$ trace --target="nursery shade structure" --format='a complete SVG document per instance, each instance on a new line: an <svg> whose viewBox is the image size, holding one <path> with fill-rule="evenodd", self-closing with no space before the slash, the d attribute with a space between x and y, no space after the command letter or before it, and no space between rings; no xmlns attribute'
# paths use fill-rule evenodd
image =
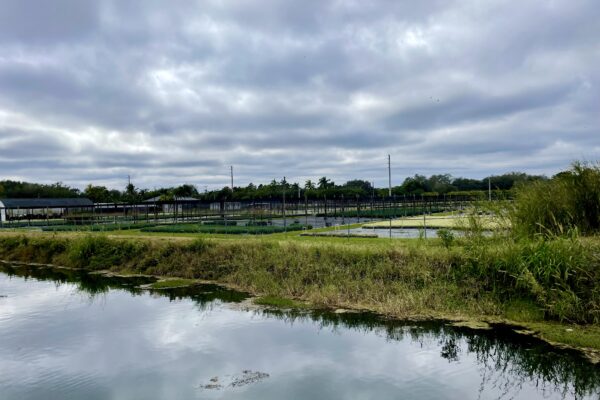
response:
<svg viewBox="0 0 600 400"><path fill-rule="evenodd" d="M83 209L93 208L94 204L92 201L86 198L49 198L45 199L37 198L8 198L4 199L0 199L0 222L6 222L8 218L14 217L23 218L32 215L52 215L63 214L70 209L78 210Z"/></svg>

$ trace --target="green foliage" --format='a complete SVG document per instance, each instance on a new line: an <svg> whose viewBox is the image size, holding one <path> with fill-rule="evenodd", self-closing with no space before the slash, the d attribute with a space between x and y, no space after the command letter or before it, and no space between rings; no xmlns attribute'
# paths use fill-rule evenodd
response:
<svg viewBox="0 0 600 400"><path fill-rule="evenodd" d="M210 242L202 238L195 238L187 247L187 249L192 252L197 253L202 253L206 251L210 248Z"/></svg>
<svg viewBox="0 0 600 400"><path fill-rule="evenodd" d="M0 235L0 258L9 260L51 263L94 270L103 269L198 279L211 279L234 284L251 291L286 298L299 298L317 304L337 306L356 304L378 311L400 315L439 312L445 313L494 314L508 313L526 318L546 319L582 323L600 323L600 240L574 236L546 238L540 236L532 239L504 237L455 238L456 244L446 249L434 243L409 244L405 242L390 246L389 241L372 241L367 244L358 243L255 239L250 238L224 240L208 239L189 241L118 240L100 236L66 238ZM202 227L217 233L244 233L252 227L207 226L189 224L158 226L150 229L181 229L185 232ZM255 231L283 227L253 227ZM519 301L528 306L519 314Z"/></svg>
<svg viewBox="0 0 600 400"><path fill-rule="evenodd" d="M110 268L114 266L123 265L131 260L141 256L146 248L145 244L139 242L127 241L117 241L109 239L103 236L89 236L71 242L67 249L67 259L70 265L84 267L94 270Z"/></svg>
<svg viewBox="0 0 600 400"><path fill-rule="evenodd" d="M451 230L447 229L440 229L438 230L437 231L437 235L440 239L443 245L448 249L453 245L455 238L455 237Z"/></svg>
<svg viewBox="0 0 600 400"><path fill-rule="evenodd" d="M237 222L236 221L228 220L211 220L213 221L208 221L202 222L202 225L211 226L236 226Z"/></svg>
<svg viewBox="0 0 600 400"><path fill-rule="evenodd" d="M131 223L125 222L123 223L116 223L88 225L69 225L43 226L40 228L44 231L57 232L84 231L105 232L123 230L127 230L147 228L158 225L154 223Z"/></svg>
<svg viewBox="0 0 600 400"><path fill-rule="evenodd" d="M263 221L260 220L256 221L251 221L247 222L246 226L267 226L269 225L268 221Z"/></svg>
<svg viewBox="0 0 600 400"><path fill-rule="evenodd" d="M495 242L474 242L467 245L466 260L456 270L457 279L475 279L484 290L495 293L499 298L507 300L518 298L529 299L552 318L577 322L600 322L600 291L597 286L600 281L600 261L596 255L600 249L597 244L587 244L576 238L557 238L550 240L540 238L532 240L521 239L515 242L508 240L499 244Z"/></svg>
<svg viewBox="0 0 600 400"><path fill-rule="evenodd" d="M60 182L52 184L42 184L5 180L0 182L0 186L2 189L2 193L0 193L0 197L13 198L72 198L81 196L79 190L65 185Z"/></svg>
<svg viewBox="0 0 600 400"><path fill-rule="evenodd" d="M525 186L520 186L516 191L516 197L510 213L513 229L517 235L525 236L542 235L548 237L577 233L590 234L600 232L600 166L575 163L570 170L559 174L548 181L537 181Z"/></svg>
<svg viewBox="0 0 600 400"><path fill-rule="evenodd" d="M85 189L83 195L91 200L96 203L116 202L120 200L121 196L121 192L114 190L110 190L104 186L96 186L89 184Z"/></svg>

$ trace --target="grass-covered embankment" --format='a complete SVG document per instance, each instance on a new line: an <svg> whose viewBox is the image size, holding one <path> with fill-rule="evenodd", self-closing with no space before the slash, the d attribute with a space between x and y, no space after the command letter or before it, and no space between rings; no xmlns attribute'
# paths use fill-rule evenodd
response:
<svg viewBox="0 0 600 400"><path fill-rule="evenodd" d="M165 241L146 238L126 239L113 239L100 235L81 236L13 235L0 236L0 258L6 260L53 264L86 269L219 281L258 294L302 300L318 306L359 308L371 310L395 317L509 318L528 325L553 326L549 339L580 346L600 348L600 241L595 239L566 238L515 241L508 239L463 238L447 248L434 241L392 242L381 240L356 241L283 240L267 239L193 240ZM577 324L568 332L554 322Z"/></svg>

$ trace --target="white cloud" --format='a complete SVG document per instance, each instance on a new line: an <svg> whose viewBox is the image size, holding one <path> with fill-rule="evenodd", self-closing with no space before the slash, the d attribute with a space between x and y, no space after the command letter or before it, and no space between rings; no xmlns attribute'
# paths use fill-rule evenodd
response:
<svg viewBox="0 0 600 400"><path fill-rule="evenodd" d="M169 3L141 1L56 2L51 9L39 8L31 14L32 0L8 0L0 25L0 159L4 176L44 182L60 181L81 187L90 182L122 187L126 175L131 173L137 186L148 187L186 183L216 187L226 185L227 165L235 164L238 183L261 182L285 175L291 180L328 174L337 181L354 178L377 180L387 173L379 159L391 152L398 181L415 173L449 173L475 177L512 170L551 174L563 168L574 158L600 159L600 121L598 117L600 74L596 67L600 63L599 26L600 8L595 1L532 1L519 7L503 2L452 2L432 0L406 5L402 2L308 1L299 6L274 0L235 2L177 0Z"/></svg>

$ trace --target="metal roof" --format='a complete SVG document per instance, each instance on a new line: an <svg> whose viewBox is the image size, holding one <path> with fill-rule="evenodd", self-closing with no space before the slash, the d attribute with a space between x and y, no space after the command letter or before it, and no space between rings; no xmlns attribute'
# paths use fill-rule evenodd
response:
<svg viewBox="0 0 600 400"><path fill-rule="evenodd" d="M8 199L0 199L0 208L44 208L48 207L51 208L74 207L91 207L95 204L90 200L86 198L12 198Z"/></svg>

